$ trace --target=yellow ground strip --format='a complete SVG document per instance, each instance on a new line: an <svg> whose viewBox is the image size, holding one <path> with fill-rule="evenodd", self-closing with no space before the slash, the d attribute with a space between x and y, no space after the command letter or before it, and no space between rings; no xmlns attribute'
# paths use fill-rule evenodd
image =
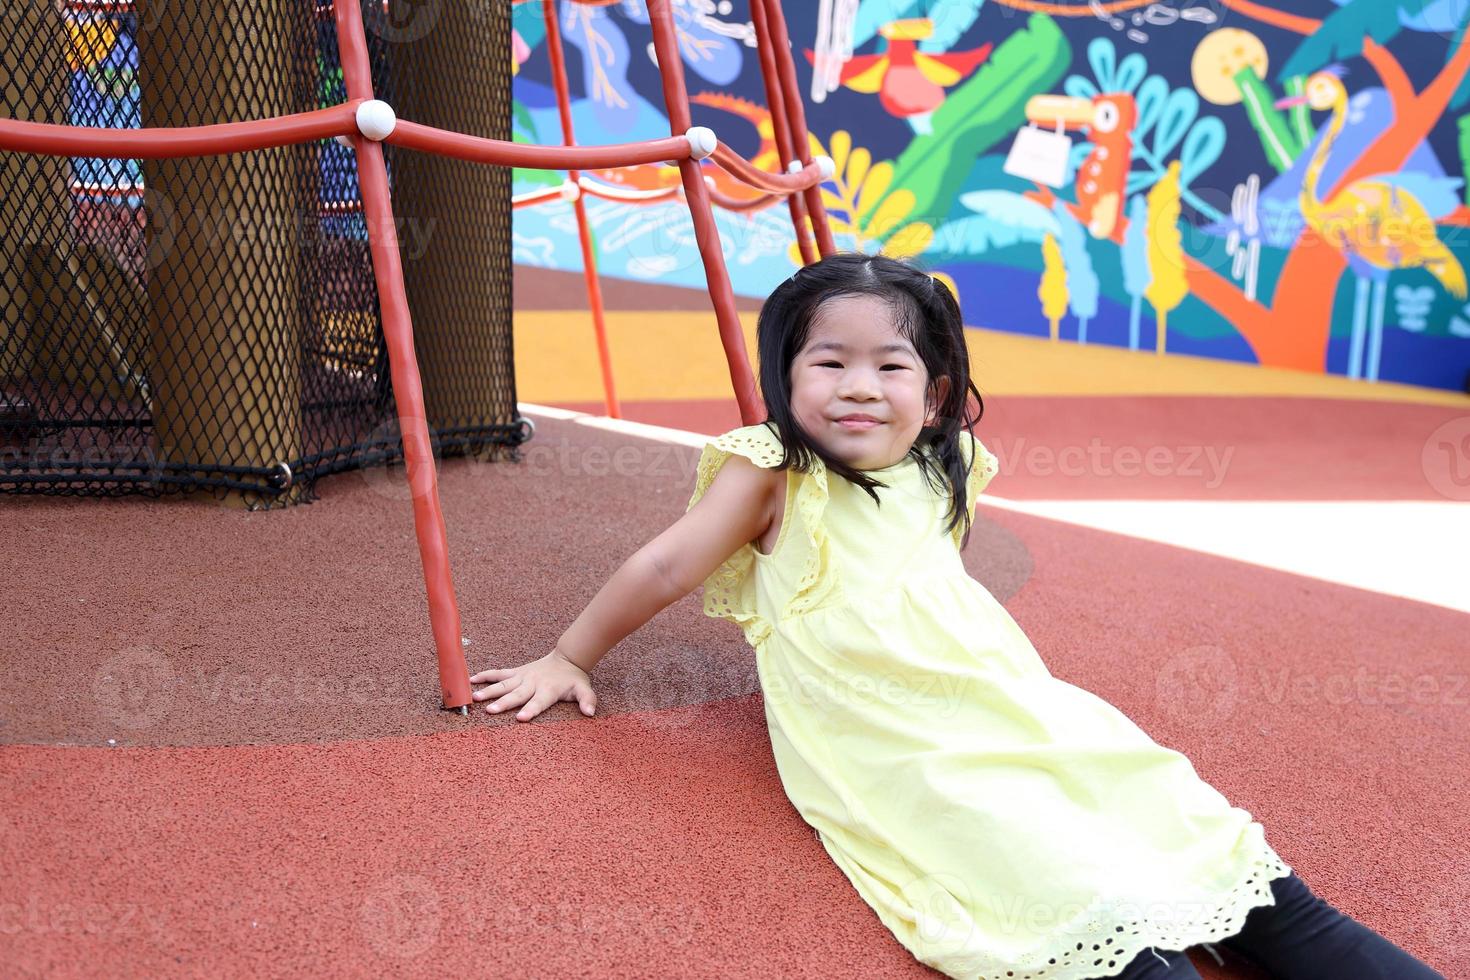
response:
<svg viewBox="0 0 1470 980"><path fill-rule="evenodd" d="M1387 382L1372 383L1338 376L1269 368L1212 359L1054 341L973 327L969 332L972 372L981 395L1266 395L1377 400L1447 405L1470 409L1470 394ZM732 398L732 389L713 314L682 311L614 312L607 313L608 342L619 401ZM515 315L514 348L519 399L539 403L602 401L604 396L592 318L585 310L519 312ZM756 313L741 313L748 355L754 368Z"/></svg>

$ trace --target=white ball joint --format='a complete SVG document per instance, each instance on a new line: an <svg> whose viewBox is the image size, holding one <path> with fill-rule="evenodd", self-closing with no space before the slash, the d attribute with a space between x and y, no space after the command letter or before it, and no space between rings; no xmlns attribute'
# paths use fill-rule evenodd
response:
<svg viewBox="0 0 1470 980"><path fill-rule="evenodd" d="M569 180L564 180L560 187L559 192L560 199L566 202L575 202L581 197L581 189L579 185Z"/></svg>
<svg viewBox="0 0 1470 980"><path fill-rule="evenodd" d="M396 126L396 114L389 104L381 100L374 99L361 102L356 111L356 121L360 134L373 141L382 141L392 133Z"/></svg>
<svg viewBox="0 0 1470 980"><path fill-rule="evenodd" d="M813 163L819 171L823 179L830 179L835 173L835 163L830 156L821 155L813 158ZM799 160L792 160L788 166L788 173L793 174L799 173L805 168Z"/></svg>
<svg viewBox="0 0 1470 980"><path fill-rule="evenodd" d="M713 154L719 145L715 133L707 127L692 127L686 131L685 135L690 147L690 157L695 160L702 160Z"/></svg>

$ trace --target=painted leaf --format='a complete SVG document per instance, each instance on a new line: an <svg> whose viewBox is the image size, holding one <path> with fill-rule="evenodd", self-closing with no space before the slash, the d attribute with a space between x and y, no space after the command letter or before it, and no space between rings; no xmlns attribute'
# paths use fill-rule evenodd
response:
<svg viewBox="0 0 1470 980"><path fill-rule="evenodd" d="M845 130L838 130L832 134L829 155L835 164L835 174L843 174L852 143L850 133Z"/></svg>
<svg viewBox="0 0 1470 980"><path fill-rule="evenodd" d="M1097 37L1090 42L1087 49L1087 57L1100 90L1104 92L1117 91L1114 81L1116 68L1116 49L1111 39L1106 37Z"/></svg>
<svg viewBox="0 0 1470 980"><path fill-rule="evenodd" d="M1019 242L1040 243L1048 234L1060 236L1060 228L1054 215L1044 206L1017 193L1007 191L985 190L965 193L960 198L961 205L974 212L974 216L948 221L936 230L934 242L929 247L930 253L970 256L982 254L993 248L1004 248Z"/></svg>
<svg viewBox="0 0 1470 980"><path fill-rule="evenodd" d="M1171 154L1196 118L1199 104L1199 97L1191 88L1178 88L1170 94L1153 135L1152 146L1154 154L1160 162Z"/></svg>
<svg viewBox="0 0 1470 980"><path fill-rule="evenodd" d="M1100 283L1086 246L1089 234L1060 200L1052 208L1062 232L1058 242L1067 272L1070 311L1080 319L1089 319L1097 314Z"/></svg>
<svg viewBox="0 0 1470 980"><path fill-rule="evenodd" d="M1114 81L1115 87L1112 91L1132 93L1143 80L1147 72L1147 61L1141 53L1133 52L1123 59L1118 68Z"/></svg>
<svg viewBox="0 0 1470 980"><path fill-rule="evenodd" d="M912 212L915 199L912 192L901 187L886 198L868 221L865 230L868 235L878 238L883 237Z"/></svg>
<svg viewBox="0 0 1470 980"><path fill-rule="evenodd" d="M930 247L931 254L961 257L981 255L991 250L1008 247L1026 239L1022 230L995 223L982 215L949 221L939 228Z"/></svg>
<svg viewBox="0 0 1470 980"><path fill-rule="evenodd" d="M928 247L934 236L933 227L924 222L911 222L893 235L881 249L881 253L894 258L905 259L919 255Z"/></svg>
<svg viewBox="0 0 1470 980"><path fill-rule="evenodd" d="M1144 81L1135 96L1138 110L1138 119L1134 132L1135 141L1141 140L1153 127L1162 113L1170 91L1167 81L1161 75L1152 75Z"/></svg>
<svg viewBox="0 0 1470 980"><path fill-rule="evenodd" d="M1125 232L1121 260L1125 291L1131 296L1141 296L1151 283L1151 275L1148 264L1147 220L1147 204L1142 196L1133 196L1130 201L1128 211L1129 224Z"/></svg>
<svg viewBox="0 0 1470 980"><path fill-rule="evenodd" d="M1186 136L1180 155L1181 181L1186 188L1197 177L1215 163L1221 155L1226 144L1226 128L1219 118L1211 116L1199 119Z"/></svg>
<svg viewBox="0 0 1470 980"><path fill-rule="evenodd" d="M888 161L883 161L872 167L858 192L857 202L860 215L869 210L872 202L880 200L887 191L892 181L893 169L892 163Z"/></svg>
<svg viewBox="0 0 1470 980"><path fill-rule="evenodd" d="M861 187L869 172L871 161L871 156L867 148L859 147L852 151L848 161L848 167L844 180L850 187ZM842 173L840 165L837 173Z"/></svg>

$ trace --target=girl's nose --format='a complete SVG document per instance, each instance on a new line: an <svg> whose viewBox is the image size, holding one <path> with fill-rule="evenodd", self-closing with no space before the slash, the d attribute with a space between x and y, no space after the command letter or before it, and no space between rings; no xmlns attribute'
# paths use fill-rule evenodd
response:
<svg viewBox="0 0 1470 980"><path fill-rule="evenodd" d="M866 399L876 397L879 389L876 379L867 371L849 371L844 373L842 380L838 387L838 397L856 399Z"/></svg>

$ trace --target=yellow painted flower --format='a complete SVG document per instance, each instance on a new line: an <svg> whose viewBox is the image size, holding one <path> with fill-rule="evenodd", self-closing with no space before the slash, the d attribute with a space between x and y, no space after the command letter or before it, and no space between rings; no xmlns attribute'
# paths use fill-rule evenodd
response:
<svg viewBox="0 0 1470 980"><path fill-rule="evenodd" d="M812 155L829 155L835 164L834 175L821 187L821 197L837 247L870 252L876 250L887 256L902 259L920 254L933 241L933 227L922 221L906 222L916 203L912 192L902 188L885 197L892 181L893 167L891 160L872 164L871 153L864 147L853 147L850 134L843 129L832 134L830 154L815 135L809 134ZM794 265L803 265L798 245L794 241L787 251ZM883 201L865 222L859 217L868 203L877 200ZM878 240L891 232L887 242L878 247ZM809 235L811 226L809 215L806 220ZM836 193L829 189L827 184L835 184Z"/></svg>

